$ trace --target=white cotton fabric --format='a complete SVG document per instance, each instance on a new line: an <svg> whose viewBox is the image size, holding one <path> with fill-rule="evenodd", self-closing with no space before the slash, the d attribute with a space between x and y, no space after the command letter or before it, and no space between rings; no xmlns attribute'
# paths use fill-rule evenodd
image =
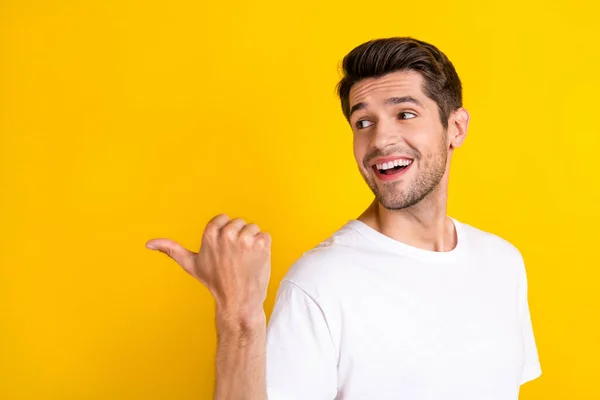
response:
<svg viewBox="0 0 600 400"><path fill-rule="evenodd" d="M434 252L413 247L391 239L357 220L350 220L330 237L298 259L281 283L267 332L267 386L269 400L335 400L395 399L408 400L518 400L519 386L542 375L528 307L526 271L520 252L507 241L453 219L458 239L457 246L450 252Z"/></svg>

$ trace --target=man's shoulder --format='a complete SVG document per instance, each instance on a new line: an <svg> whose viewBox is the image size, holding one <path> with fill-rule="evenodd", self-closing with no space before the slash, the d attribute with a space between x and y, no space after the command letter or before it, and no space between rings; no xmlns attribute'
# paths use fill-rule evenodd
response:
<svg viewBox="0 0 600 400"><path fill-rule="evenodd" d="M354 265L360 264L360 259L365 258L366 244L362 237L348 226L344 225L324 240L301 255L291 266L283 279L289 281L304 289L311 292L326 288L339 283L340 278L347 275Z"/></svg>
<svg viewBox="0 0 600 400"><path fill-rule="evenodd" d="M472 250L485 252L489 255L493 255L502 257L512 259L520 263L522 262L522 255L518 247L507 239L498 234L487 231L465 223L461 223L464 235Z"/></svg>

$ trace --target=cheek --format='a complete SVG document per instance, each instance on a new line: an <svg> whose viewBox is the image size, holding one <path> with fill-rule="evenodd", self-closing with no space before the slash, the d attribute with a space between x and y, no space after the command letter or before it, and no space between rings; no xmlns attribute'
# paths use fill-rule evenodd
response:
<svg viewBox="0 0 600 400"><path fill-rule="evenodd" d="M407 144L420 152L424 156L427 154L438 154L442 148L446 146L447 142L447 139L443 131L441 131L436 127L426 127L413 135L407 136L406 140Z"/></svg>

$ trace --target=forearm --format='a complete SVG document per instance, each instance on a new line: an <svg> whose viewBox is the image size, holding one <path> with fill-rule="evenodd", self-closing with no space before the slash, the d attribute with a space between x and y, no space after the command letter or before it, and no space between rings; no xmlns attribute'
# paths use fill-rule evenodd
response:
<svg viewBox="0 0 600 400"><path fill-rule="evenodd" d="M226 314L217 312L217 323L218 343L216 359L216 375L215 400L266 400L266 318L262 310L250 318L231 317Z"/></svg>

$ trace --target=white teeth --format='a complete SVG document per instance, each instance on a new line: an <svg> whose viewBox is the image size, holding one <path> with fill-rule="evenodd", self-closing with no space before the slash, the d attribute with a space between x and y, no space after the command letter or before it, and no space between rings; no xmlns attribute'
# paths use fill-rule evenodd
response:
<svg viewBox="0 0 600 400"><path fill-rule="evenodd" d="M390 169L397 166L407 166L411 164L413 160L403 159L398 159L391 162L376 164L377 169L381 170L385 170Z"/></svg>

